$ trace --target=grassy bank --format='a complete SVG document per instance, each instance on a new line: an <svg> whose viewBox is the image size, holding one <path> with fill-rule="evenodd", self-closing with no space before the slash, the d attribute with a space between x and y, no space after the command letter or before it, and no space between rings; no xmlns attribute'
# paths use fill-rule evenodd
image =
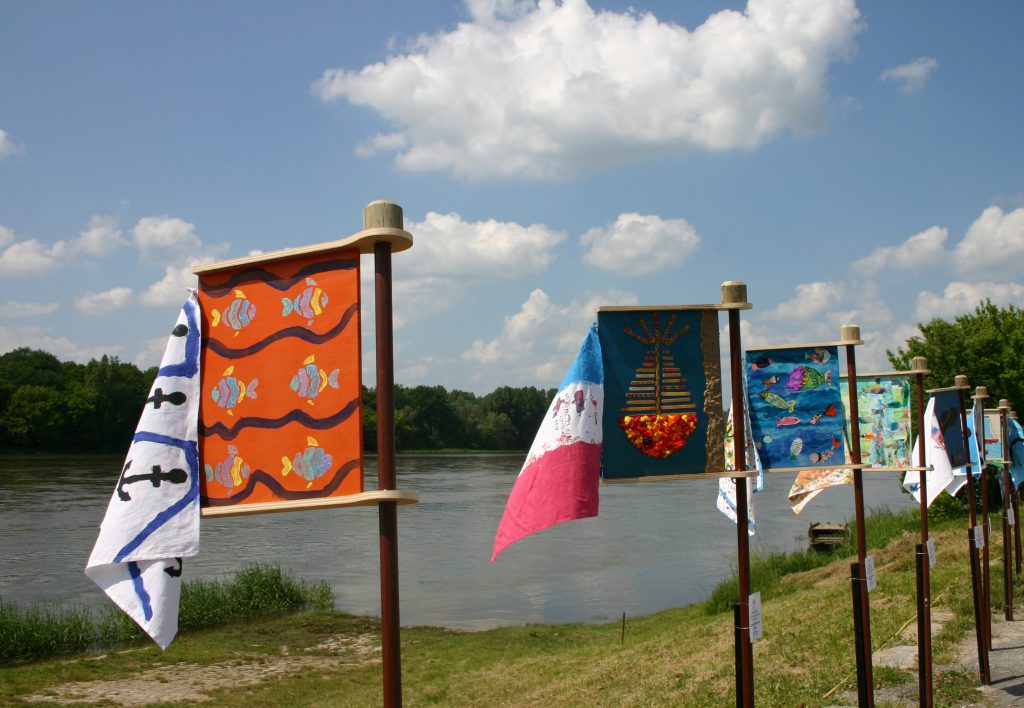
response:
<svg viewBox="0 0 1024 708"><path fill-rule="evenodd" d="M403 695L408 705L653 705L720 706L733 704L733 643L730 611L719 611L713 601L627 620L624 639L619 621L603 625L537 625L464 633L435 628L407 628L402 631ZM325 610L286 618L267 618L184 634L164 653L145 642L124 653L41 662L0 670L0 704L30 696L65 700L77 697L160 701L212 699L212 705L377 705L381 702L379 632L376 621ZM755 644L756 701L761 706L821 706L846 702L831 691L853 690L855 681L848 557L799 559L792 553L768 564L776 567L761 579L773 587L764 600L764 639ZM869 539L890 536L884 544L873 542L879 586L870 596L874 649L893 642L904 625L915 617L914 546L918 539L914 517L895 517L868 524ZM952 613L935 639L935 665L954 664L960 641L972 621L964 521L935 523L938 563L932 572L933 607ZM976 675L952 669L936 676L936 705L960 705L976 699ZM875 669L878 685L914 684L917 675L893 669ZM992 572L995 609L1001 596L999 536L995 533ZM139 699L139 690L154 691Z"/></svg>
<svg viewBox="0 0 1024 708"><path fill-rule="evenodd" d="M183 584L179 613L179 626L182 631L213 627L271 614L287 614L309 609L328 609L333 607L333 595L327 582L310 583L296 579L273 566L255 565L240 572L227 581L189 581ZM64 654L113 647L140 639L145 635L130 618L112 605L97 613L86 608L38 605L27 608L0 602L0 664L31 660Z"/></svg>

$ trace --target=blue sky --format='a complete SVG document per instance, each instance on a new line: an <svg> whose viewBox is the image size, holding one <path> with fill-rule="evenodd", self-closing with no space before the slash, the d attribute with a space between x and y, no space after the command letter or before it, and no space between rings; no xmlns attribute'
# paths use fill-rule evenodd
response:
<svg viewBox="0 0 1024 708"><path fill-rule="evenodd" d="M1022 4L807 0L639 2L473 0L434 2L41 2L0 3L0 351L31 345L80 362L105 353L145 366L155 365L197 263L335 239L359 230L363 205L381 197L399 202L417 245L394 258L397 381L486 392L501 384L557 386L599 305L716 303L723 280L745 279L754 309L743 315L747 346L835 340L841 323L858 323L866 341L858 356L859 369L887 368L884 353L912 336L917 322L969 312L985 296L1000 304L1024 302L1024 142ZM364 348L372 352L372 329L364 324ZM365 381L372 382L372 357L366 357Z"/></svg>

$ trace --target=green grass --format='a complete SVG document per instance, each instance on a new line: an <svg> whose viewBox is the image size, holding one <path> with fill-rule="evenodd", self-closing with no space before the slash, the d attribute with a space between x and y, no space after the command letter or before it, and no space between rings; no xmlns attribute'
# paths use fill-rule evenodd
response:
<svg viewBox="0 0 1024 708"><path fill-rule="evenodd" d="M326 581L311 583L296 579L275 566L257 564L243 570L226 581L190 581L183 584L179 614L179 630L186 631L220 625L265 615L285 614L308 609L328 609L333 607L333 595ZM111 647L143 638L144 634L133 621L116 607L110 606L96 613L84 608L37 605L26 608L0 601L0 664L38 659L46 657Z"/></svg>

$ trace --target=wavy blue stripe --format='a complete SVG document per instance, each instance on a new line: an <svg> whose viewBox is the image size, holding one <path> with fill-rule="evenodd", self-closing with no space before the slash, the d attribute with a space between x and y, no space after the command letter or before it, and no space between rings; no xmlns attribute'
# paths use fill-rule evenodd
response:
<svg viewBox="0 0 1024 708"><path fill-rule="evenodd" d="M198 308L191 297L184 303L183 308L188 325L188 331L186 335L184 361L159 368L157 377L174 376L190 378L197 374L199 367L200 335L198 323Z"/></svg>
<svg viewBox="0 0 1024 708"><path fill-rule="evenodd" d="M140 567L136 562L129 562L127 565L130 577L143 610L144 617L147 622L151 620L153 615L151 599L144 585Z"/></svg>

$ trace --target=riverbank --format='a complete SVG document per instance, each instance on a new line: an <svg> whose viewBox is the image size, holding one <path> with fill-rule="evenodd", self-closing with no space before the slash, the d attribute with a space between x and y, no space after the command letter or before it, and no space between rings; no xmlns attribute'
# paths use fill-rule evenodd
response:
<svg viewBox="0 0 1024 708"><path fill-rule="evenodd" d="M403 693L407 704L479 705L604 704L719 706L733 703L733 680L731 612L714 612L708 602L640 617L605 624L530 625L467 633L428 627L405 628L402 633ZM0 702L90 700L126 705L209 700L211 705L375 705L381 698L378 626L374 620L333 612L318 612L282 619L262 620L222 629L183 634L165 653L146 643L102 656L79 656L0 670ZM843 702L855 685L848 558L838 558L822 567L784 575L764 603L764 639L755 644L756 699L759 706L825 706ZM935 637L936 705L985 704L975 673L959 664L960 649L973 623L964 528L958 521L935 532L938 562L932 573L934 608L949 615ZM914 533L905 532L874 552L879 583L871 598L874 650L900 642L901 628L914 617ZM916 672L878 666L875 671L876 684L887 690L916 683ZM998 537L993 548L993 606L998 610L1001 591Z"/></svg>

